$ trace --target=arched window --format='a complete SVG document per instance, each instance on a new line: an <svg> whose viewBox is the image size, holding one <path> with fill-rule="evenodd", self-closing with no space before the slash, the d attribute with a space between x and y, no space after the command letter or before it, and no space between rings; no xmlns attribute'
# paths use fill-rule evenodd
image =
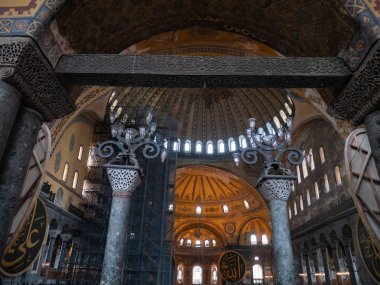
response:
<svg viewBox="0 0 380 285"><path fill-rule="evenodd" d="M297 206L295 200L294 203L294 215L297 215Z"/></svg>
<svg viewBox="0 0 380 285"><path fill-rule="evenodd" d="M214 150L213 148L213 144L212 141L208 141L206 145L207 153L208 154L213 154Z"/></svg>
<svg viewBox="0 0 380 285"><path fill-rule="evenodd" d="M292 110L288 104L286 102L284 105L286 110L289 115L292 115Z"/></svg>
<svg viewBox="0 0 380 285"><path fill-rule="evenodd" d="M183 246L184 244L184 240L182 237L179 242L179 246Z"/></svg>
<svg viewBox="0 0 380 285"><path fill-rule="evenodd" d="M297 177L298 184L299 183L301 183L301 179L300 168L298 164L296 167Z"/></svg>
<svg viewBox="0 0 380 285"><path fill-rule="evenodd" d="M170 205L169 203L168 210L168 211L172 212L174 209L174 207L172 203Z"/></svg>
<svg viewBox="0 0 380 285"><path fill-rule="evenodd" d="M303 211L304 209L303 201L302 194L299 199L300 207L300 211Z"/></svg>
<svg viewBox="0 0 380 285"><path fill-rule="evenodd" d="M184 146L184 151L186 152L190 152L191 150L191 141L190 140L186 140Z"/></svg>
<svg viewBox="0 0 380 285"><path fill-rule="evenodd" d="M323 147L320 147L319 151L321 164L323 164L325 162L325 158L324 151Z"/></svg>
<svg viewBox="0 0 380 285"><path fill-rule="evenodd" d="M308 176L308 172L306 159L303 159L302 164L303 178L306 178ZM304 154L305 156L305 152L304 150Z"/></svg>
<svg viewBox="0 0 380 285"><path fill-rule="evenodd" d="M186 243L187 247L191 247L192 242L191 239L187 239Z"/></svg>
<svg viewBox="0 0 380 285"><path fill-rule="evenodd" d="M118 101L119 100L115 99L112 104L110 110L111 108L111 112L112 110L113 112L116 107L118 103Z"/></svg>
<svg viewBox="0 0 380 285"><path fill-rule="evenodd" d="M223 211L226 215L229 211L229 209L227 205L223 205Z"/></svg>
<svg viewBox="0 0 380 285"><path fill-rule="evenodd" d="M202 270L201 266L194 266L193 269L192 284L202 284Z"/></svg>
<svg viewBox="0 0 380 285"><path fill-rule="evenodd" d="M196 144L196 153L201 153L202 151L202 142L201 141L197 141Z"/></svg>
<svg viewBox="0 0 380 285"><path fill-rule="evenodd" d="M284 123L285 122L286 123L287 116L286 115L284 111L282 110L280 110L279 113Z"/></svg>
<svg viewBox="0 0 380 285"><path fill-rule="evenodd" d="M121 115L122 111L122 107L118 107L117 111L116 112L116 118L117 118Z"/></svg>
<svg viewBox="0 0 380 285"><path fill-rule="evenodd" d="M182 284L184 280L184 267L181 263L179 266L178 264L177 271L177 283Z"/></svg>
<svg viewBox="0 0 380 285"><path fill-rule="evenodd" d="M280 122L280 121L277 116L274 116L273 119L273 121L275 125L277 128L278 129L280 129L282 126Z"/></svg>
<svg viewBox="0 0 380 285"><path fill-rule="evenodd" d="M244 204L246 209L249 209L250 208L249 204L247 200L244 200Z"/></svg>
<svg viewBox="0 0 380 285"><path fill-rule="evenodd" d="M216 265L212 265L211 268L211 284L217 284L218 278L217 271L217 267Z"/></svg>
<svg viewBox="0 0 380 285"><path fill-rule="evenodd" d="M75 171L74 176L72 187L72 188L76 189L77 188L78 176L78 171Z"/></svg>
<svg viewBox="0 0 380 285"><path fill-rule="evenodd" d="M237 148L236 147L236 143L234 139L233 138L229 138L228 142L229 146L229 151L231 152L235 152Z"/></svg>
<svg viewBox="0 0 380 285"><path fill-rule="evenodd" d="M310 193L309 189L307 189L307 205L310 206L311 204Z"/></svg>
<svg viewBox="0 0 380 285"><path fill-rule="evenodd" d="M310 167L312 171L315 169L315 164L313 156L313 152L311 148L309 151L310 159Z"/></svg>
<svg viewBox="0 0 380 285"><path fill-rule="evenodd" d="M239 141L240 147L244 149L247 148L247 142L246 138L242 135L240 136L239 137Z"/></svg>
<svg viewBox="0 0 380 285"><path fill-rule="evenodd" d="M78 155L78 160L81 161L82 160L83 152L83 147L84 146L80 145Z"/></svg>
<svg viewBox="0 0 380 285"><path fill-rule="evenodd" d="M252 272L253 284L262 284L263 280L263 270L261 265L257 264L254 264L252 268Z"/></svg>
<svg viewBox="0 0 380 285"><path fill-rule="evenodd" d="M225 153L225 146L223 140L219 140L218 143L218 153Z"/></svg>
<svg viewBox="0 0 380 285"><path fill-rule="evenodd" d="M262 237L262 243L263 245L267 245L268 243L268 238L266 234L263 234Z"/></svg>
<svg viewBox="0 0 380 285"><path fill-rule="evenodd" d="M209 240L205 240L204 243L205 247L209 247L210 245L210 244Z"/></svg>
<svg viewBox="0 0 380 285"><path fill-rule="evenodd" d="M201 246L201 241L200 240L196 240L195 245L196 248L200 248Z"/></svg>
<svg viewBox="0 0 380 285"><path fill-rule="evenodd" d="M257 245L257 236L255 234L251 234L250 239L250 244L253 245Z"/></svg>
<svg viewBox="0 0 380 285"><path fill-rule="evenodd" d="M291 208L289 205L288 210L288 214L290 220L292 216Z"/></svg>
<svg viewBox="0 0 380 285"><path fill-rule="evenodd" d="M340 171L339 166L335 166L335 177L337 185L341 185L342 183Z"/></svg>
<svg viewBox="0 0 380 285"><path fill-rule="evenodd" d="M69 168L69 164L66 162L64 166L64 170L62 178L62 179L65 183L67 180Z"/></svg>
<svg viewBox="0 0 380 285"><path fill-rule="evenodd" d="M202 211L202 210L201 206L197 205L199 206L196 206L196 211L195 209L196 214L200 215Z"/></svg>
<svg viewBox="0 0 380 285"><path fill-rule="evenodd" d="M177 140L173 142L173 151L178 152L180 151L180 139L177 139Z"/></svg>
<svg viewBox="0 0 380 285"><path fill-rule="evenodd" d="M319 190L318 184L316 181L314 184L315 190L316 200L319 200L319 196L320 198L319 193L320 195Z"/></svg>
<svg viewBox="0 0 380 285"><path fill-rule="evenodd" d="M213 247L217 246L216 245L216 240L213 239L212 242Z"/></svg>
<svg viewBox="0 0 380 285"><path fill-rule="evenodd" d="M325 174L324 177L325 191L325 193L328 193L330 190L329 182L327 174Z"/></svg>
<svg viewBox="0 0 380 285"><path fill-rule="evenodd" d="M115 96L116 94L116 93L114 90L111 94L110 99L109 97L109 102L111 102Z"/></svg>

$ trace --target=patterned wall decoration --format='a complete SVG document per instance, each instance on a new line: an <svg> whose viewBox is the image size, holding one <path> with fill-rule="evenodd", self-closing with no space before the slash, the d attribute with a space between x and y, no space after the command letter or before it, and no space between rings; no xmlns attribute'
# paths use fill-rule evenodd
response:
<svg viewBox="0 0 380 285"><path fill-rule="evenodd" d="M4 0L0 2L0 35L27 35L32 37L38 39L49 25L52 18L60 9L62 7L66 0L33 0L11 1Z"/></svg>
<svg viewBox="0 0 380 285"><path fill-rule="evenodd" d="M72 134L70 138L69 145L69 150L70 152L74 149L76 138L75 134Z"/></svg>
<svg viewBox="0 0 380 285"><path fill-rule="evenodd" d="M55 158L54 167L54 172L57 173L59 171L62 159L62 155L61 151L58 151L56 154Z"/></svg>

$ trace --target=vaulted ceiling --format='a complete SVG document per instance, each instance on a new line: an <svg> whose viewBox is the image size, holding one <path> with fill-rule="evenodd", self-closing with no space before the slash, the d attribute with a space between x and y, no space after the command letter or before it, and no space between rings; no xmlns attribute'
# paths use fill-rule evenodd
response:
<svg viewBox="0 0 380 285"><path fill-rule="evenodd" d="M115 0L102 1L98 0L85 1L81 0L68 0L57 16L57 21L60 32L70 43L73 49L78 53L119 53L133 44L161 33L196 26L207 27L243 35L268 45L286 56L333 56L346 47L351 38L355 33L356 29L353 19L346 15L339 0L326 0L318 1L302 0L296 1L274 0L261 0L257 1L235 0L204 1L198 0L131 0L127 1Z"/></svg>

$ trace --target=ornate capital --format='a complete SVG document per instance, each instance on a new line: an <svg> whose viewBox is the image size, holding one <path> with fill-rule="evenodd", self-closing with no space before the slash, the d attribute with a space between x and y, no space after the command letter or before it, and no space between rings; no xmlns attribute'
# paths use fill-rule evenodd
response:
<svg viewBox="0 0 380 285"><path fill-rule="evenodd" d="M345 87L334 99L329 108L329 112L335 117L346 120L352 120L353 123L357 125L363 122L366 115L377 109L380 101L380 95L378 91L380 87L380 39L374 45L364 61L351 78Z"/></svg>
<svg viewBox="0 0 380 285"><path fill-rule="evenodd" d="M141 177L140 179L139 171L135 169L107 167L107 172L111 185L114 194L117 193L127 192L132 193L138 187L141 182ZM118 195L118 197L122 197L122 195Z"/></svg>
<svg viewBox="0 0 380 285"><path fill-rule="evenodd" d="M294 184L294 180L292 179L284 178L286 179L268 179L262 182L259 188L260 193L262 194L267 201L276 200L280 200L287 201L290 193L291 193L293 184Z"/></svg>
<svg viewBox="0 0 380 285"><path fill-rule="evenodd" d="M67 233L65 234L61 234L60 236L63 242L67 242L72 238L72 234Z"/></svg>
<svg viewBox="0 0 380 285"><path fill-rule="evenodd" d="M23 100L23 104L39 112L43 116L45 121L51 121L69 114L75 110L75 104L67 91L55 75L54 71L36 44L31 38L21 37L0 37L0 79L10 84L17 89L22 94Z"/></svg>

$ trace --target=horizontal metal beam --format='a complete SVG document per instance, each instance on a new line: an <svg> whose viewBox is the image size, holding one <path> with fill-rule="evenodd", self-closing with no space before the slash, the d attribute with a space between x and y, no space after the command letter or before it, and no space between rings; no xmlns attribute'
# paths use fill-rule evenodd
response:
<svg viewBox="0 0 380 285"><path fill-rule="evenodd" d="M56 73L63 82L69 85L77 84L109 86L134 86L157 87L186 87L191 88L202 87L246 87L317 88L339 86L346 82L351 75L343 60L339 58L266 58L255 57L195 56L151 55L118 55L85 54L81 55L64 55L59 61L55 69Z"/></svg>

